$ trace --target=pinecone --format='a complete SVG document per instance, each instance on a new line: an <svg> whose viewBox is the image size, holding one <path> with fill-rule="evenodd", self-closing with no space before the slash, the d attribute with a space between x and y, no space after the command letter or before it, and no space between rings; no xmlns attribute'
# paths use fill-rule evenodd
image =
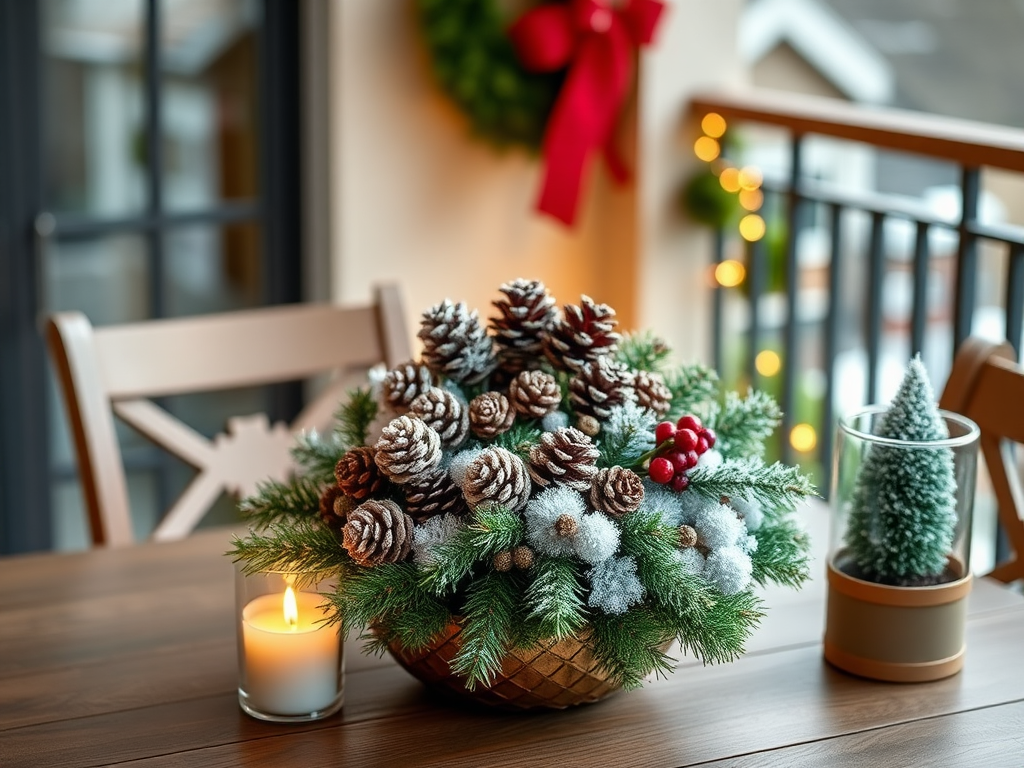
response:
<svg viewBox="0 0 1024 768"><path fill-rule="evenodd" d="M557 369L575 372L580 371L586 362L592 362L602 356L612 354L616 349L621 335L613 331L617 323L614 310L606 304L596 304L588 296L582 295L580 305L565 305L563 317L556 321L544 340L543 350L548 359Z"/></svg>
<svg viewBox="0 0 1024 768"><path fill-rule="evenodd" d="M320 496L319 503L319 513L321 521L336 533L340 533L343 528L352 505L351 501L343 494L337 485L330 485L324 489Z"/></svg>
<svg viewBox="0 0 1024 768"><path fill-rule="evenodd" d="M509 389L509 398L514 409L519 413L528 418L540 418L558 409L561 399L561 393L557 380L552 375L540 370L533 370L520 373L511 383Z"/></svg>
<svg viewBox="0 0 1024 768"><path fill-rule="evenodd" d="M410 361L388 371L383 378L381 386L382 398L387 405L397 413L401 414L407 412L412 401L421 394L427 391L433 387L433 374L425 365L414 363Z"/></svg>
<svg viewBox="0 0 1024 768"><path fill-rule="evenodd" d="M672 396L672 392L665 384L659 374L646 371L636 371L633 377L632 385L635 393L637 404L654 412L659 419L663 417L670 411Z"/></svg>
<svg viewBox="0 0 1024 768"><path fill-rule="evenodd" d="M483 504L503 506L511 511L521 510L527 503L531 490L530 474L522 460L515 454L505 449L493 446L486 449L468 465L462 490L465 498L471 508L475 509Z"/></svg>
<svg viewBox="0 0 1024 768"><path fill-rule="evenodd" d="M613 517L620 517L637 509L644 499L644 488L642 480L634 471L618 466L598 470L593 479L589 496L591 506Z"/></svg>
<svg viewBox="0 0 1024 768"><path fill-rule="evenodd" d="M339 488L345 495L358 502L375 495L383 488L385 480L375 462L375 449L367 446L361 446L349 450L339 459L335 466L334 473Z"/></svg>
<svg viewBox="0 0 1024 768"><path fill-rule="evenodd" d="M490 440L511 428L515 418L515 413L509 400L499 392L490 391L482 394L474 398L469 405L469 417L470 427L474 434L480 438Z"/></svg>
<svg viewBox="0 0 1024 768"><path fill-rule="evenodd" d="M375 463L382 473L395 483L402 484L417 480L437 467L441 460L440 438L436 431L419 419L404 415L396 418L383 428L381 436L375 445Z"/></svg>
<svg viewBox="0 0 1024 768"><path fill-rule="evenodd" d="M449 513L459 515L465 514L468 510L460 488L452 480L448 472L440 467L404 487L406 502L405 510L418 524L435 515Z"/></svg>
<svg viewBox="0 0 1024 768"><path fill-rule="evenodd" d="M507 298L492 302L500 314L489 322L499 349L502 368L513 370L517 373L525 368L525 360L538 357L542 349L542 340L557 317L553 299L542 282L519 279L503 285L499 289Z"/></svg>
<svg viewBox="0 0 1024 768"><path fill-rule="evenodd" d="M582 368L569 382L569 399L577 413L603 420L608 419L612 408L634 399L634 391L631 385L633 377L630 371L623 365L605 356L593 362L585 363Z"/></svg>
<svg viewBox="0 0 1024 768"><path fill-rule="evenodd" d="M423 314L419 336L424 345L422 356L423 362L437 375L446 377L458 383L475 384L487 377L496 365L492 341L481 324L476 311L469 312L462 301L456 304L447 299Z"/></svg>
<svg viewBox="0 0 1024 768"><path fill-rule="evenodd" d="M537 485L544 486L556 482L581 492L587 491L590 487L593 477L597 473L596 462L600 454L589 437L571 426L542 434L540 441L531 448L529 456L529 466L530 476Z"/></svg>
<svg viewBox="0 0 1024 768"><path fill-rule="evenodd" d="M511 570L513 566L513 556L510 550L503 550L496 553L493 558L492 563L495 570L499 572L507 572Z"/></svg>
<svg viewBox="0 0 1024 768"><path fill-rule="evenodd" d="M407 556L411 547L413 536L413 520L392 501L372 499L362 503L351 512L343 529L343 546L359 565L368 566L403 561Z"/></svg>
<svg viewBox="0 0 1024 768"><path fill-rule="evenodd" d="M457 397L447 390L434 387L416 398L410 405L410 414L419 418L438 433L443 450L455 448L465 440L469 429L469 418L467 409Z"/></svg>

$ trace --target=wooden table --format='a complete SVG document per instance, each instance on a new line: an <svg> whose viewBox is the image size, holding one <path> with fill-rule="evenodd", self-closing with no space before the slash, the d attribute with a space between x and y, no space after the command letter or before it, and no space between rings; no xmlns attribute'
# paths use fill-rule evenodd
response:
<svg viewBox="0 0 1024 768"><path fill-rule="evenodd" d="M300 726L273 725L249 718L238 708L232 565L222 554L228 547L229 531L213 529L178 543L60 555L33 555L0 560L0 766L102 765L161 766L529 766L822 766L1024 766L1024 598L982 579L971 596L967 660L962 674L935 683L908 685L869 682L834 670L822 661L820 642L824 607L822 579L800 592L770 591L768 616L751 641L748 654L735 663L706 668L685 659L672 677L573 711L509 715L440 703L390 660L367 659L349 645L344 710L326 721ZM818 548L824 548L825 513L819 504L805 511Z"/></svg>

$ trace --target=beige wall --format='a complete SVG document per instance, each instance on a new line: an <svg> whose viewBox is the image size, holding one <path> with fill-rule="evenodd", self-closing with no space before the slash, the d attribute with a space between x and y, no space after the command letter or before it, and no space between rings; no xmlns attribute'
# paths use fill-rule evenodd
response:
<svg viewBox="0 0 1024 768"><path fill-rule="evenodd" d="M560 301L575 301L582 291L617 308L626 325L652 325L691 354L707 354L692 317L692 303L703 303L694 279L709 256L703 238L689 231L669 202L691 158L681 123L687 95L696 85L734 78L738 68L733 41L739 0L711 3L681 0L670 7L654 51L641 59L640 105L622 131L627 144L636 131L642 138L637 184L623 189L612 184L600 165L588 189L581 220L574 231L532 213L539 168L537 160L515 150L502 154L469 137L462 117L433 86L419 41L410 0L334 0L330 7L331 67L331 297L339 301L365 299L375 281L399 280L412 315L446 296L478 306L485 317L499 283L520 276L542 278Z"/></svg>

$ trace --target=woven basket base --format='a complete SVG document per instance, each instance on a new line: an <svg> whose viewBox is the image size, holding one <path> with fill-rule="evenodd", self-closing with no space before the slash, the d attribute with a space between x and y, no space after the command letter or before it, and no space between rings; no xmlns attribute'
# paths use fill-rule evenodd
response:
<svg viewBox="0 0 1024 768"><path fill-rule="evenodd" d="M599 701L618 689L619 685L609 680L609 676L595 661L584 638L567 638L558 642L545 642L529 649L510 652L503 661L501 671L488 686L478 686L470 692L450 668L450 663L461 647L460 626L453 623L440 635L432 646L417 652L411 652L392 644L389 650L399 664L429 687L454 694L463 699L502 709L521 710L540 708L564 708Z"/></svg>

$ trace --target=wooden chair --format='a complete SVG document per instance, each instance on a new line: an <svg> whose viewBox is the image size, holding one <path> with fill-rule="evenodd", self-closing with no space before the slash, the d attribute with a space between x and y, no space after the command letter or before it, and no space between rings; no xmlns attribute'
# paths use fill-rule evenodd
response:
<svg viewBox="0 0 1024 768"><path fill-rule="evenodd" d="M56 313L46 327L49 347L59 377L71 425L93 542L99 545L124 545L134 542L125 472L114 424L113 414L200 472L158 523L152 538L162 540L186 537L224 490L242 497L253 492L257 482L269 477L284 478L292 467L290 452L295 430L327 427L346 384L339 375L302 411L290 428L281 423L271 426L265 414L229 419L226 431L209 440L152 402L148 398L292 381L330 372L369 367L383 361L392 366L412 357L400 294L394 285L378 289L374 303L366 306L294 305L94 328L81 312Z"/></svg>
<svg viewBox="0 0 1024 768"><path fill-rule="evenodd" d="M1024 368L1014 362L1014 353L1009 344L994 344L975 338L969 338L962 344L955 358L950 376L940 400L940 407L970 417L981 429L980 445L997 498L999 522L1006 534L1011 550L1011 559L997 564L989 576L1008 583L1024 577L1024 495L1021 488L1021 470L1010 450L1010 442L1024 444Z"/></svg>

